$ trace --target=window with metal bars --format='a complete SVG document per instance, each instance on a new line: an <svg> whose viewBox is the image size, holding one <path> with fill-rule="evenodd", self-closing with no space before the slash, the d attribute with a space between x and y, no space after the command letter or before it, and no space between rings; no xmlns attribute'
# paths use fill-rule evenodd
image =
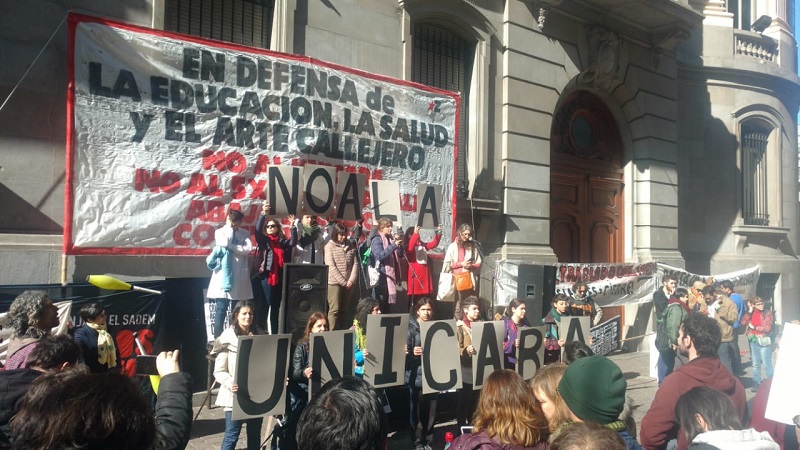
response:
<svg viewBox="0 0 800 450"><path fill-rule="evenodd" d="M746 123L742 125L741 137L742 157L743 197L742 214L745 225L756 225L765 226L769 224L769 218L767 198L768 179L767 174L767 154L768 138L772 130L758 123Z"/></svg>
<svg viewBox="0 0 800 450"><path fill-rule="evenodd" d="M166 0L165 11L165 29L171 31L238 44L269 49L274 7L274 0Z"/></svg>
<svg viewBox="0 0 800 450"><path fill-rule="evenodd" d="M457 178L456 188L460 195L466 196L468 189L467 158L468 152L468 102L474 53L474 43L468 42L449 30L430 24L419 23L414 26L413 36L412 81L434 87L459 93L461 97L461 104L458 135Z"/></svg>

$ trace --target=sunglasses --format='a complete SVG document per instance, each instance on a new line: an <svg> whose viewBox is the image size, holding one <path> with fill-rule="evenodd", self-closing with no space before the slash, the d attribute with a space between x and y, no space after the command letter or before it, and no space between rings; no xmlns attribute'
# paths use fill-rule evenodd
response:
<svg viewBox="0 0 800 450"><path fill-rule="evenodd" d="M277 228L277 225L272 224L268 224L267 226L266 224L266 228Z"/></svg>

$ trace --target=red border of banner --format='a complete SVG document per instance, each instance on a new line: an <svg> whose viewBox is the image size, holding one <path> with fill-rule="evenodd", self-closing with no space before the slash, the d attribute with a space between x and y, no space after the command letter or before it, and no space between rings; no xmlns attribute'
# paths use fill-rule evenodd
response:
<svg viewBox="0 0 800 450"><path fill-rule="evenodd" d="M452 237L456 233L457 175L458 150L459 146L458 136L461 102L459 94L411 82L319 60L307 56L290 54L239 45L166 31L153 29L98 17L70 13L68 19L67 68L68 83L67 88L66 123L66 154L63 253L71 255L152 255L197 256L207 255L211 249L203 249L172 247L168 248L135 247L76 247L72 240L74 205L74 117L75 83L74 75L75 33L78 24L84 22L100 23L107 26L150 35L161 36L234 51L242 51L311 64L318 66L342 71L375 80L409 87L453 98L456 103L454 147L454 166L452 186Z"/></svg>

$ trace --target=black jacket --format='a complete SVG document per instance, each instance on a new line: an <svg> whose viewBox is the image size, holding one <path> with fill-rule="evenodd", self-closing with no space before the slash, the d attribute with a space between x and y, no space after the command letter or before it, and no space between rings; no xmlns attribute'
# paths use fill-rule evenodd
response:
<svg viewBox="0 0 800 450"><path fill-rule="evenodd" d="M17 412L23 398L27 392L30 385L35 379L42 375L42 372L32 369L25 368L13 370L0 371L0 448L11 448L11 435L9 424L10 420Z"/></svg>
<svg viewBox="0 0 800 450"><path fill-rule="evenodd" d="M414 347L421 346L421 335L420 326L417 318L412 315L409 319L407 335L407 346L408 350L405 375L405 382L409 387L422 389L422 378L421 357L413 354Z"/></svg>
<svg viewBox="0 0 800 450"><path fill-rule="evenodd" d="M159 387L155 413L157 432L153 450L182 450L187 446L190 436L192 420L191 387L191 377L188 373L179 372L162 377Z"/></svg>

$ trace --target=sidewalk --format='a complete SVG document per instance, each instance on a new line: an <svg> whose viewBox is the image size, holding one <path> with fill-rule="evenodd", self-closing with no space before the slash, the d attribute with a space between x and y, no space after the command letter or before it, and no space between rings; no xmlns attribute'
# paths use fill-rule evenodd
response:
<svg viewBox="0 0 800 450"><path fill-rule="evenodd" d="M609 356L622 370L628 384L627 393L634 401L633 415L639 425L652 401L658 387L657 380L649 376L649 353L638 352L636 353L615 353ZM188 449L219 449L224 431L224 415L221 408L208 409L206 405L194 423ZM398 387L388 390L389 401L395 409L390 415L389 450L407 450L414 449L407 421L407 390ZM440 394L436 428L434 449L441 449L444 443L444 433L451 430L457 437L459 433L455 426L455 410L456 402L454 393ZM739 378L747 389L748 401L754 395L749 389L752 377L749 352L742 358L746 374ZM273 421L265 419L262 431L262 439L266 439ZM246 448L244 429L236 448L241 449ZM196 406L205 397L205 393L194 394ZM742 350L747 349L746 341L741 340ZM200 408L197 406L193 409L196 415Z"/></svg>

